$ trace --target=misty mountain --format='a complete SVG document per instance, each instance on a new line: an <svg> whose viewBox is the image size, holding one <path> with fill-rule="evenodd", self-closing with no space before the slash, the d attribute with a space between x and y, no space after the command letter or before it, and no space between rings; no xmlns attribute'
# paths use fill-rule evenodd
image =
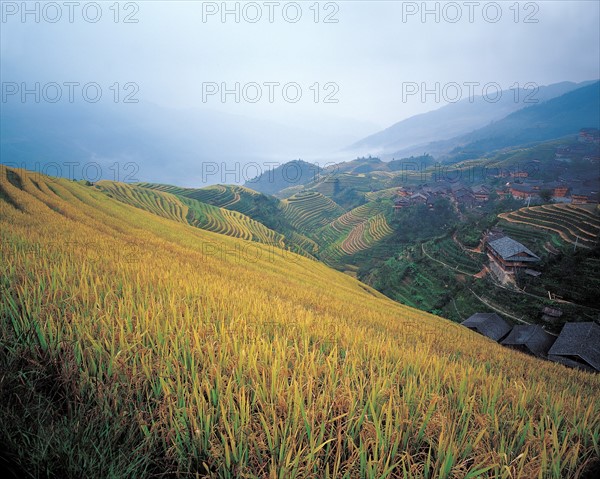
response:
<svg viewBox="0 0 600 479"><path fill-rule="evenodd" d="M259 175L245 182L244 186L263 193L272 195L284 189L296 186L307 184L317 180L321 171L323 165L318 162L311 163L300 160L294 160L276 167L266 170Z"/></svg>
<svg viewBox="0 0 600 479"><path fill-rule="evenodd" d="M582 128L587 127L600 128L600 81L592 84L539 104L522 109L509 115L505 118L470 133L445 142L439 142L432 144L430 150L439 150L442 144L449 151L447 160L458 161L462 159L475 158L493 150L549 140L577 133Z"/></svg>
<svg viewBox="0 0 600 479"><path fill-rule="evenodd" d="M124 171L124 164L135 163L138 170L134 179L199 186L217 183L241 183L267 169L265 162L283 163L300 156L308 156L338 149L344 135L338 132L306 130L296 126L204 109L176 110L148 103L128 104L74 102L44 103L3 102L0 126L0 156L3 163L36 170L35 164L46 165L48 174L57 175L56 168L47 165L57 163L66 177L69 166L64 163L77 162L82 165L95 161L100 165L104 179L121 179L135 168L129 167ZM87 176L96 176L96 169L90 166ZM81 179L81 173L74 168L75 176ZM119 178L114 177L118 169L121 173ZM252 168L243 166L253 162ZM117 162L119 167L110 169Z"/></svg>
<svg viewBox="0 0 600 479"><path fill-rule="evenodd" d="M446 140L468 133L500 119L531 104L524 101L536 100L540 103L559 96L591 83L562 82L546 86L541 86L537 92L522 89L503 91L499 100L495 102L482 96L477 96L471 99L467 98L444 106L436 110L408 118L393 125L386 129L359 141L346 149L353 154L360 155L372 154L391 159L391 153L401 152L401 157L426 152L436 154L424 147L432 142Z"/></svg>

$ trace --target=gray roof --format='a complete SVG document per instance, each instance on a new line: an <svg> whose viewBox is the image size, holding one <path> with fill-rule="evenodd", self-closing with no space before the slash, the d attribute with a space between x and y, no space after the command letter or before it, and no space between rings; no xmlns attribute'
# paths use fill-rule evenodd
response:
<svg viewBox="0 0 600 479"><path fill-rule="evenodd" d="M476 313L461 323L464 326L476 331L485 336L496 341L500 340L509 333L511 329L511 325L495 313Z"/></svg>
<svg viewBox="0 0 600 479"><path fill-rule="evenodd" d="M557 308L552 308L547 306L543 308L542 312L547 315L557 317L559 317L563 315L563 311L561 309Z"/></svg>
<svg viewBox="0 0 600 479"><path fill-rule="evenodd" d="M591 198L597 197L598 193L598 190L594 188L590 187L575 187L577 188L572 188L571 192L571 196L575 195L578 196L587 196Z"/></svg>
<svg viewBox="0 0 600 479"><path fill-rule="evenodd" d="M552 335L544 330L540 325L516 325L505 339L501 341L502 345L515 348L539 357L546 357L550 349L556 340L556 336Z"/></svg>
<svg viewBox="0 0 600 479"><path fill-rule="evenodd" d="M505 260L509 261L532 262L536 262L540 260L540 258L522 244L505 235L504 237L494 240L488 243L491 248L495 251ZM529 256L517 256L523 253L527 254Z"/></svg>
<svg viewBox="0 0 600 479"><path fill-rule="evenodd" d="M471 188L471 190L475 193L480 193L478 194L485 193L489 193L490 191L489 187L488 187L485 185L478 185Z"/></svg>
<svg viewBox="0 0 600 479"><path fill-rule="evenodd" d="M582 323L566 323L563 328L558 338L548 353L550 358L565 363L564 359L569 359L573 357L583 361L596 371L600 371L600 326L592 322L584 322Z"/></svg>
<svg viewBox="0 0 600 479"><path fill-rule="evenodd" d="M460 189L456 191L455 191L454 195L456 198L460 198L471 197L473 196L472 192L466 189Z"/></svg>
<svg viewBox="0 0 600 479"><path fill-rule="evenodd" d="M542 273L539 271L534 270L527 268L525 271L526 274L531 276L536 277L540 276Z"/></svg>

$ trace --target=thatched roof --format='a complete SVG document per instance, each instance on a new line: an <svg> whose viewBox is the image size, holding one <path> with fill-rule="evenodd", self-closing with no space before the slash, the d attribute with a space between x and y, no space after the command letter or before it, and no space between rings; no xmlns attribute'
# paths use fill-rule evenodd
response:
<svg viewBox="0 0 600 479"><path fill-rule="evenodd" d="M476 313L461 323L462 325L496 341L499 341L509 333L511 329L511 325L495 313Z"/></svg>
<svg viewBox="0 0 600 479"><path fill-rule="evenodd" d="M501 343L502 345L514 348L539 357L547 357L548 351L556 340L556 336L551 334L546 331L539 325L516 325L505 339Z"/></svg>
<svg viewBox="0 0 600 479"><path fill-rule="evenodd" d="M592 322L585 322L583 323L566 323L563 328L557 340L548 352L549 358L567 365L591 370L600 371L600 326Z"/></svg>

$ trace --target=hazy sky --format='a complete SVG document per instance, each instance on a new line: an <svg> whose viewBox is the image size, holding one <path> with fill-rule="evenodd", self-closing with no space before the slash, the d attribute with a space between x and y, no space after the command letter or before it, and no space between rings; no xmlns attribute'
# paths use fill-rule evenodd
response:
<svg viewBox="0 0 600 479"><path fill-rule="evenodd" d="M282 2L121 2L117 10L112 2L80 2L71 8L63 2L33 2L28 5L33 12L23 17L21 2L2 2L1 29L2 82L97 82L107 95L112 84L134 82L140 87L134 98L177 108L205 108L313 126L324 118L336 117L354 122L339 121L340 126L359 135L373 132L412 115L441 106L431 93L424 102L419 94L402 99L402 92L410 82L434 90L436 84L459 83L464 98L470 93L464 82L480 82L472 91L481 95L483 85L493 81L504 89L530 82L541 85L562 81L581 81L600 78L600 1L556 1L510 2L402 2L398 1ZM231 90L240 82L240 103L235 103L235 94L226 95L224 103L219 92L209 95L224 82ZM253 104L258 92L255 83L261 87L262 98ZM291 103L301 87L300 101ZM338 103L324 102L327 94ZM223 7L231 11L223 19ZM456 96L456 88L446 94Z"/></svg>

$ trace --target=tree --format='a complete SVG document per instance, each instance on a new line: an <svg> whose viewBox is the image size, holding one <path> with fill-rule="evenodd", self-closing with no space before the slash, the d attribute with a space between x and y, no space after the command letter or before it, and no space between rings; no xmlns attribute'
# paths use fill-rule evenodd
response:
<svg viewBox="0 0 600 479"><path fill-rule="evenodd" d="M554 193L550 190L548 189L544 189L539 192L539 195L543 202L547 203L551 201L553 194Z"/></svg>

